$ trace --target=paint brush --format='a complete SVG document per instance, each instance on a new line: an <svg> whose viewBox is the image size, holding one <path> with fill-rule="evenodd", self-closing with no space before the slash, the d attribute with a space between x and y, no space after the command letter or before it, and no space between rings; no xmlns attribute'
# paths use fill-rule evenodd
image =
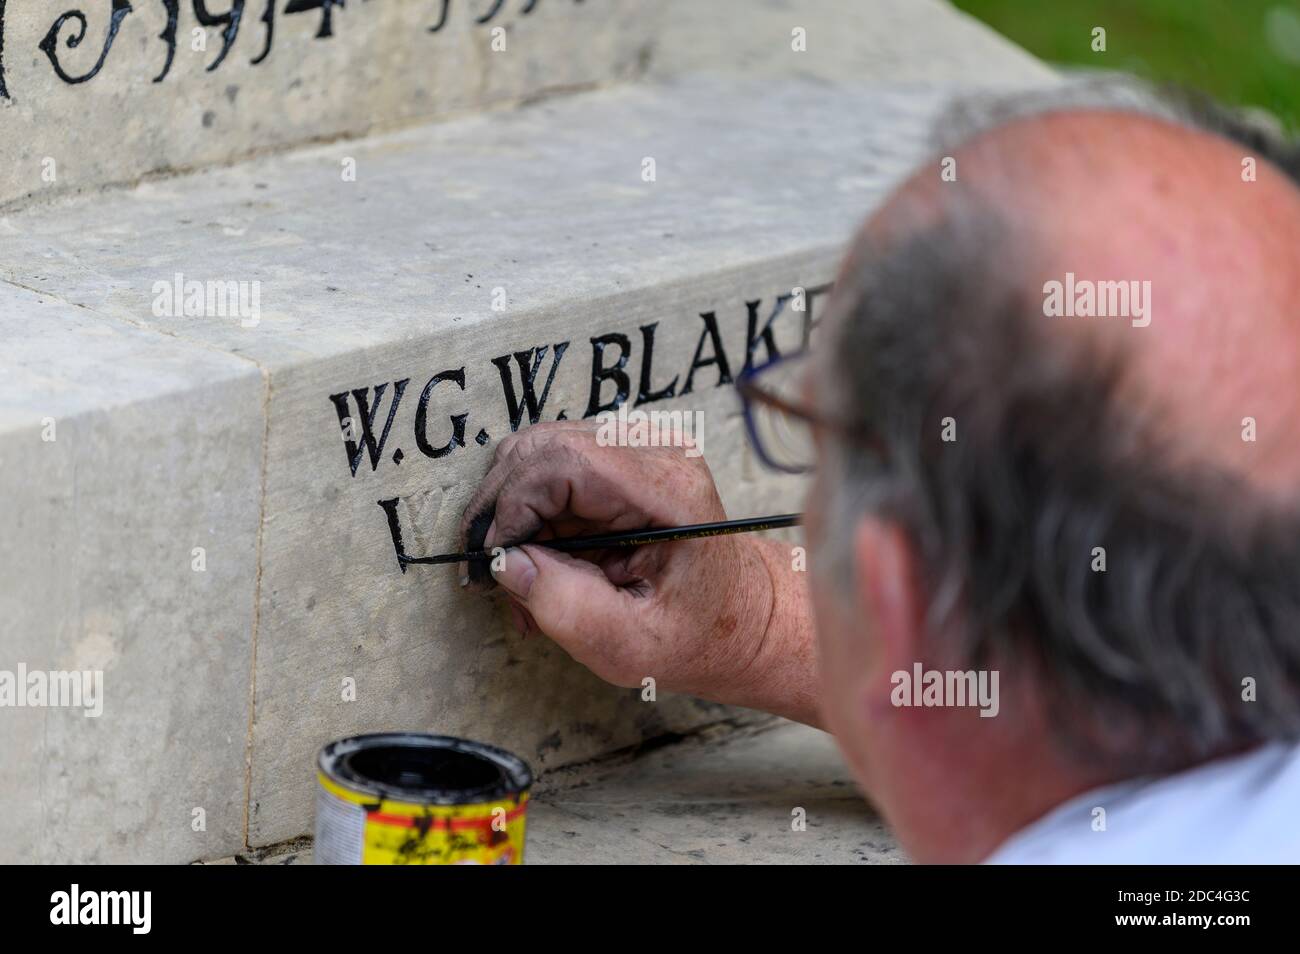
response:
<svg viewBox="0 0 1300 954"><path fill-rule="evenodd" d="M699 524L595 535L520 542L565 552L635 546L738 533L753 532L796 526L802 522L802 514L789 514L720 521ZM486 550L472 550L464 552L421 557L400 556L401 562L409 564L445 564L493 559L493 552Z"/></svg>

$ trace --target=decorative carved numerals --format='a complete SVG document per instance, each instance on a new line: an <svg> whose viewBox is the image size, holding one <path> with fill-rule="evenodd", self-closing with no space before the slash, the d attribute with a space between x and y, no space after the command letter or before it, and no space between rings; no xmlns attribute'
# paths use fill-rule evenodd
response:
<svg viewBox="0 0 1300 954"><path fill-rule="evenodd" d="M175 56L177 27L179 16L179 0L161 0L167 14L167 22L162 33L158 37L167 45L167 52L164 65L160 73L151 82L158 83L164 79L170 70Z"/></svg>
<svg viewBox="0 0 1300 954"><path fill-rule="evenodd" d="M111 14L98 60L87 72L77 75L68 72L59 56L60 35L71 22L71 31L65 34L63 42L67 50L76 50L86 38L89 28L88 17L79 9L68 10L56 19L38 45L48 58L57 76L67 84L81 84L93 79L103 67L125 18L133 9L130 0L111 0ZM213 12L208 5L214 0L191 0L190 7L199 26L221 28L222 49L204 71L213 72L221 66L237 41L248 0L227 0L229 7L223 12ZM167 22L157 37L166 46L162 66L151 82L160 84L170 73L175 61L182 9L181 0L160 0ZM346 0L284 0L283 13L287 15L320 11L320 23L315 35L318 40L333 36L333 10L346 7ZM508 7L507 0L463 0L475 25L484 25L493 21ZM266 0L260 20L264 28L264 41L260 53L248 62L255 66L265 61L272 51L278 0ZM0 99L10 99L5 68L5 19L7 0L0 0ZM452 0L430 0L439 4L437 22L427 30L436 34L445 27L451 14ZM518 8L519 16L531 15L542 0L522 0Z"/></svg>
<svg viewBox="0 0 1300 954"><path fill-rule="evenodd" d="M261 19L265 26L265 43L263 51L255 58L249 62L253 65L258 65L270 55L274 37L275 9L276 0L266 0L265 8Z"/></svg>
<svg viewBox="0 0 1300 954"><path fill-rule="evenodd" d="M75 76L65 71L58 58L58 36L65 23L70 20L76 23L75 31L67 35L66 42L68 49L76 49L85 38L88 28L87 17L79 10L72 10L61 15L54 23L39 44L39 48L47 55L57 75L68 84L80 84L93 78L101 70L121 26L122 20L134 10L128 0L113 0L111 17L104 43L97 61L88 72Z"/></svg>
<svg viewBox="0 0 1300 954"><path fill-rule="evenodd" d="M491 21L501 10L504 4L504 0L492 0L491 5L486 12L479 17L475 19L475 23L481 25Z"/></svg>
<svg viewBox="0 0 1300 954"><path fill-rule="evenodd" d="M286 15L307 12L320 8L322 16L319 29L316 35L317 39L332 37L332 8L336 6L341 8L345 6L345 0L289 0L284 10Z"/></svg>
<svg viewBox="0 0 1300 954"><path fill-rule="evenodd" d="M200 25L207 27L224 26L222 33L223 47L216 59L207 67L207 72L212 72L223 62L237 38L240 24L245 6L245 0L231 0L231 7L226 13L214 14L207 9L207 0L193 0L194 14Z"/></svg>
<svg viewBox="0 0 1300 954"><path fill-rule="evenodd" d="M484 12L474 17L473 22L477 25L484 25L491 21L504 9L506 0L488 0L489 4ZM447 23L451 5L451 0L437 0L440 4L440 12L437 22L429 28L429 32L439 32ZM541 0L525 0L519 11L520 15L530 15L538 5ZM582 3L584 0L574 0L575 3Z"/></svg>
<svg viewBox="0 0 1300 954"><path fill-rule="evenodd" d="M441 7L440 14L437 22L433 26L429 27L428 32L438 33L445 25L447 21L450 9L450 0L439 0Z"/></svg>

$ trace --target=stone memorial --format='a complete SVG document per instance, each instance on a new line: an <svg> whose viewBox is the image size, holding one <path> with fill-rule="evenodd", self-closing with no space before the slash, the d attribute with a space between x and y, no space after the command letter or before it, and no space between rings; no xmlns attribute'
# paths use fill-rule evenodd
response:
<svg viewBox="0 0 1300 954"><path fill-rule="evenodd" d="M78 0L0 0L0 488L9 514L0 564L0 861L190 861L286 842L311 830L313 753L330 738L386 728L464 734L513 749L543 771L744 714L681 696L644 704L639 691L609 688L544 639L520 640L493 604L462 592L454 568L405 565L400 558L455 548L461 510L502 436L542 421L588 418L619 407L700 412L703 450L733 517L796 510L800 483L764 473L746 446L733 381L749 365L801 345L823 312L842 245L873 204L926 154L930 121L953 91L1054 82L1047 69L938 0L635 2L631 0Z"/></svg>

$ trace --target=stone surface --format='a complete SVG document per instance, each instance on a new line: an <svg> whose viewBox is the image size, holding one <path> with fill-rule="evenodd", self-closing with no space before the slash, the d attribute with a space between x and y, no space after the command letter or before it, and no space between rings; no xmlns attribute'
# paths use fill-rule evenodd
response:
<svg viewBox="0 0 1300 954"><path fill-rule="evenodd" d="M805 80L781 84L702 78L589 93L501 113L278 156L141 187L128 193L80 198L8 216L0 277L58 294L79 306L249 357L270 372L386 346L407 354L418 352L421 338L482 341L486 322L504 351L548 342L517 337L513 329L571 320L574 303L609 314L633 296L666 283L797 255L807 264L789 278L824 283L851 230L885 189L923 156L929 122L945 88L831 88ZM173 284L179 272L186 280L260 282L260 315L256 322L155 315L156 283ZM341 159L356 158L357 181L342 179ZM371 384L330 375L326 387ZM641 178L645 158L655 160L655 182ZM456 359L465 347L449 344L438 349Z"/></svg>
<svg viewBox="0 0 1300 954"><path fill-rule="evenodd" d="M1019 86L1028 81L1044 83L1054 81L1054 73L1036 58L943 0L672 0L646 65L647 76L656 78L708 71L751 79L783 79L793 76L838 84L845 81L902 84L958 83L967 87ZM804 30L806 53L792 50L795 29Z"/></svg>
<svg viewBox="0 0 1300 954"><path fill-rule="evenodd" d="M546 777L529 812L526 858L528 864L741 864L768 863L813 864L898 863L907 861L890 830L862 799L829 734L801 725L779 721L749 730L707 733L627 761L576 767Z"/></svg>
<svg viewBox="0 0 1300 954"><path fill-rule="evenodd" d="M892 864L908 862L890 831L859 794L830 737L817 730L780 719L741 729L723 726L627 756L617 756L550 772L536 786L528 813L527 864ZM236 857L207 863L312 864L311 839L300 839Z"/></svg>
<svg viewBox="0 0 1300 954"><path fill-rule="evenodd" d="M286 371L275 375L267 481L267 508L277 519L265 530L254 757L252 844L265 844L303 832L309 818L311 777L282 772L329 739L359 730L399 727L484 737L524 755L537 767L574 760L720 717L720 709L684 698L647 708L636 691L611 689L570 661L546 640L522 641L506 628L503 608L462 594L453 567L412 567L401 573L380 499L400 498L403 539L413 555L455 549L458 518L494 448L467 437L467 445L442 460L427 460L412 443L414 410L397 416L393 431L410 457L396 466L390 444L379 469L369 473L369 457L351 478L335 411L325 396L351 386L410 378L410 402L438 370L466 367L466 390L430 404L430 438L439 445L452 433L447 414L468 413L467 436L482 428L498 438L510 432L499 375L488 359L569 341L542 418L580 417L590 398L591 332L638 334L638 327L658 322L654 359L663 370L656 386L686 373L700 332L699 311L714 307L727 316L721 330L738 372L745 331L743 296L752 295L768 304L807 273L791 267L784 283L762 268L643 291L607 305L575 301L567 313L537 316L530 321L501 320L502 335L485 351L471 328L443 334L436 343L377 350L353 372ZM799 491L792 480L741 481L747 454L731 388L716 388L717 371L708 367L697 374L698 399L664 403L703 413L705 456L715 466L732 513L755 514L787 506ZM358 704L339 702L343 677L357 678Z"/></svg>
<svg viewBox="0 0 1300 954"><path fill-rule="evenodd" d="M187 860L243 840L248 717L265 388L261 374L248 361L104 319L12 285L0 285L0 337L5 343L0 391L0 493L7 514L0 568L0 671L102 671L103 711L97 718L73 708L0 708L0 862ZM205 569L194 571L194 547L205 548ZM205 830L193 831L194 808L203 808Z"/></svg>
<svg viewBox="0 0 1300 954"><path fill-rule="evenodd" d="M605 688L547 642L504 637L498 607L460 593L453 568L399 567L383 500L400 499L399 520L412 554L454 548L458 515L499 438L513 428L498 363L508 369L517 406L524 393L516 353L530 364L548 347L536 384L539 399L561 345L566 349L537 419L578 418L616 397L617 381L605 381L593 398L593 336L627 336L629 388L639 391L645 327L655 326L650 389L693 386L689 395L649 406L702 412L705 452L734 515L794 510L800 495L794 480L763 477L749 455L730 382L749 360L749 302L754 302L754 357L768 356L760 331L772 317L773 342L788 351L817 316L843 242L864 211L920 152L934 91L832 91L807 83L737 89L734 81L598 92L521 111L379 138L357 146L359 181L341 182L328 148L264 160L118 195L76 200L7 219L15 239L0 274L102 315L247 358L269 377L258 617L249 842L254 847L301 835L310 825L312 754L327 740L360 731L399 727L471 735L517 750L540 766L579 759L720 717L715 708L683 698L646 710L636 693ZM154 286L178 273L190 278L261 282L262 315L248 327L236 319L153 316ZM373 460L359 432L355 475L334 394L363 431L359 391L373 410L376 450L398 382L407 381L388 440ZM453 414L466 414L464 445L437 459L426 454L451 439ZM444 370L464 374L431 389L424 430L417 433L416 412L428 383ZM690 367L714 354L703 313L715 322L727 366ZM847 108L870 111L873 121L849 128L833 120ZM657 181L642 182L640 161L649 152L657 159ZM811 310L795 312L790 295L811 288ZM767 131L784 125L806 134L773 138ZM345 698L345 679L355 680L355 701ZM498 287L506 308L491 310Z"/></svg>
<svg viewBox="0 0 1300 954"><path fill-rule="evenodd" d="M87 76L101 57L117 0L86 3L9 0L0 3L5 97L0 96L0 204L35 194L78 190L231 159L315 139L357 135L417 119L444 117L639 74L663 17L658 5L619 0L582 3L568 0L365 0L295 3L290 0L178 0L173 59L161 81L168 59L166 2L133 0L97 74L76 84L59 77L43 42L64 13L84 9L85 38L75 50L67 45L82 27L75 18L59 27L53 55L70 78ZM201 26L200 9L221 17L236 5L244 9L225 57L221 56L229 23ZM437 33L429 32L446 8L446 22ZM268 47L267 10L273 13L273 33ZM49 181L47 159L55 160L56 179ZM203 36L202 49L195 49L194 30ZM326 19L333 35L319 36ZM101 148L107 136L116 148Z"/></svg>
<svg viewBox="0 0 1300 954"><path fill-rule="evenodd" d="M206 0L107 0L94 4L0 1L0 205L217 163L309 141L356 136L418 120L446 117L645 75L669 76L700 69L724 69L752 77L798 75L839 80L1018 82L1045 72L1026 55L937 0L709 0L586 0L309 0ZM806 52L791 49L795 28L806 33ZM232 24L224 16L237 8L243 14ZM114 9L121 15L109 44Z"/></svg>
<svg viewBox="0 0 1300 954"><path fill-rule="evenodd" d="M11 790L27 807L0 823L16 858L94 857L181 861L281 843L310 830L313 753L329 738L383 728L462 733L513 748L543 770L578 762L655 736L736 718L730 711L681 697L645 706L637 693L603 686L548 642L510 636L496 607L460 591L452 568L399 567L388 506L410 555L451 548L459 512L501 437L536 420L575 419L617 399L618 375L601 374L626 350L627 397L676 385L677 395L643 407L703 413L705 452L732 516L793 510L800 484L763 474L746 445L731 383L769 319L776 348L789 349L821 311L844 239L892 183L924 155L929 118L952 86L882 83L880 65L832 40L835 53L762 68L758 79L645 62L653 80L536 102L527 107L283 153L113 192L34 201L0 216L0 320L13 339L0 358L0 440L7 460L38 437L44 407L87 424L74 457L10 464L1 479L23 508L23 545L5 553L7 621L0 657L51 666L80 640L106 632L121 661L105 691L123 707L99 729L47 731L64 712L12 712L30 769ZM814 36L856 24L869 48L961 49L928 67L939 80L964 80L973 47L992 82L1046 82L1042 69L937 3L866 3L901 35L877 37L862 14L810 4ZM244 316L186 315L167 290L188 280L257 292L258 307ZM756 35L734 40L738 49L789 48L788 3L755 7ZM187 555L201 529L212 531L206 591L196 596ZM121 169L133 170L132 149L161 114L121 133ZM674 43L724 43L700 22ZM521 367L536 367L536 408L525 401ZM207 832L190 833L191 808L207 808ZM54 562L72 544L81 556L69 571ZM463 414L461 443L440 454ZM728 367L715 361L714 328ZM352 4L349 17L381 8Z"/></svg>

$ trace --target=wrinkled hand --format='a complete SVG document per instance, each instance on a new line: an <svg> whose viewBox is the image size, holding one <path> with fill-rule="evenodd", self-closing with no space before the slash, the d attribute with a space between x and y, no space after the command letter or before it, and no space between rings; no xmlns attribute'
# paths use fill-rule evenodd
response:
<svg viewBox="0 0 1300 954"><path fill-rule="evenodd" d="M755 697L754 684L766 678L765 636L777 601L767 559L759 542L739 534L607 550L576 555L527 544L507 549L491 577L474 588L490 588L493 578L508 595L518 629L545 634L600 677L619 686L634 687L653 676L658 690L686 692L720 701L747 704ZM701 456L687 457L684 447L600 447L594 422L541 423L504 439L497 447L494 462L462 517L461 534L466 548L507 546L524 541L700 523L727 518L708 467Z"/></svg>

